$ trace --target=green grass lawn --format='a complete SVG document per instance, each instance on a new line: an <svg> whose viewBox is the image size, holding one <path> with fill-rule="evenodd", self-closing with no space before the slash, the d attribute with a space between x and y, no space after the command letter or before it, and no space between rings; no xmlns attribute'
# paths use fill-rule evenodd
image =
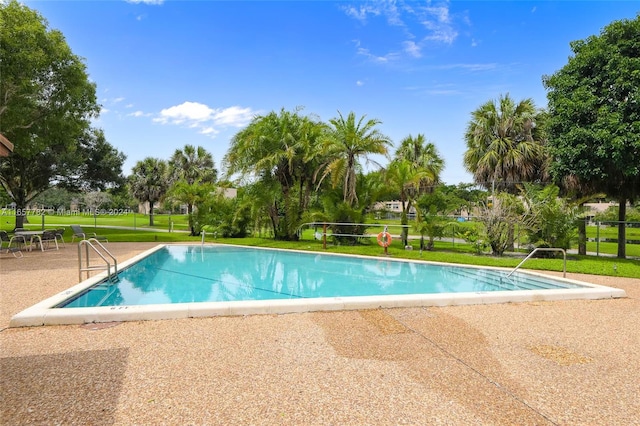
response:
<svg viewBox="0 0 640 426"><path fill-rule="evenodd" d="M611 238L615 239L618 235L618 227L611 225L603 225L599 225L587 226L587 237L592 238L600 237L601 238ZM636 227L626 227L626 235L627 239L636 239L640 240L640 228Z"/></svg>
<svg viewBox="0 0 640 426"><path fill-rule="evenodd" d="M42 229L42 223L44 218L45 228L51 228L59 225L66 226L73 224L78 224L84 227L115 227L117 226L139 228L149 228L161 230L169 230L171 221L173 224L173 229L176 230L188 231L188 215L154 215L154 227L149 226L149 216L141 214L127 213L125 214L102 214L97 216L81 214L76 215L66 214L59 215L55 214L40 216L42 215L33 215L27 216L28 222L24 225L28 229ZM0 229L7 230L12 230L15 223L15 217L11 216L3 216Z"/></svg>
<svg viewBox="0 0 640 426"><path fill-rule="evenodd" d="M597 243L595 242L587 242L587 251L591 253L595 253L613 255L617 254L618 247L618 243L604 242ZM640 244L626 244L626 252L627 256L632 257L640 257Z"/></svg>

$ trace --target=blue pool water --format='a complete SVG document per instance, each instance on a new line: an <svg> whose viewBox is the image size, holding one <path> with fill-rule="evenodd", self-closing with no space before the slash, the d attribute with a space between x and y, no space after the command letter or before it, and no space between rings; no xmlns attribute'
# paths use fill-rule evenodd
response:
<svg viewBox="0 0 640 426"><path fill-rule="evenodd" d="M507 279L505 271L455 266L440 265L376 258L369 258L227 246L198 246L176 245L164 247L121 271L117 282L104 281L56 307L70 308L75 307L122 306L174 303L209 302L360 296L368 296L500 291L581 288L582 286L517 272Z"/></svg>

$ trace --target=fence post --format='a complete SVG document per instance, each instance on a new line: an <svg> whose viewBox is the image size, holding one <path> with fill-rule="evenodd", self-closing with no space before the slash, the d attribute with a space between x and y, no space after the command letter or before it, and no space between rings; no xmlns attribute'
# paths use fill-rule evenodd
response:
<svg viewBox="0 0 640 426"><path fill-rule="evenodd" d="M452 247L455 247L455 239L454 241L455 235L455 231L454 226L456 225L450 224L451 225L452 233Z"/></svg>
<svg viewBox="0 0 640 426"><path fill-rule="evenodd" d="M326 235L327 225L325 222L323 225L323 249L326 250Z"/></svg>

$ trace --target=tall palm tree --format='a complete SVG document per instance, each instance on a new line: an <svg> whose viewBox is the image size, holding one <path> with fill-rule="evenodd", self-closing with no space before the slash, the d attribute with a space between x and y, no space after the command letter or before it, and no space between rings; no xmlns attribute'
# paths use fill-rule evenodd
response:
<svg viewBox="0 0 640 426"><path fill-rule="evenodd" d="M150 210L150 226L154 226L154 205L164 197L168 186L169 178L168 167L166 162L156 158L148 157L141 161L138 161L132 169L132 173L129 177L129 186L132 196L142 202L148 202Z"/></svg>
<svg viewBox="0 0 640 426"><path fill-rule="evenodd" d="M436 147L433 143L427 142L423 134L419 134L415 137L410 135L402 140L395 154L397 159L406 159L411 163L416 170L420 170L426 175L420 183L419 192L421 193L428 192L436 185L440 182L440 176L445 164L444 160L439 154Z"/></svg>
<svg viewBox="0 0 640 426"><path fill-rule="evenodd" d="M381 133L375 127L382 122L376 119L366 120L366 115L357 120L354 112L350 112L346 119L338 110L338 116L329 121L332 127L329 137L325 139L321 149L328 159L320 168L321 174L320 183L328 176L331 176L331 182L335 188L342 182L344 201L351 206L358 202L356 177L360 168L359 158L364 157L367 162L376 163L368 158L368 154L376 154L387 155L391 142L389 138Z"/></svg>
<svg viewBox="0 0 640 426"><path fill-rule="evenodd" d="M534 102L530 99L525 99L516 104L508 94L500 97L498 101L488 101L472 113L472 119L467 128L465 135L467 147L463 160L465 168L473 174L475 182L490 190L507 190L514 194L517 190L517 184L524 182L542 182L548 180L547 167L548 161L543 130L544 126L540 125L544 115L536 109Z"/></svg>
<svg viewBox="0 0 640 426"><path fill-rule="evenodd" d="M412 206L419 188L422 180L427 178L427 174L425 171L415 168L413 164L408 160L403 158L395 158L389 165L385 172L385 181L395 190L399 192L402 210L401 217L401 225L408 225L408 213ZM408 228L403 226L402 233L402 238L403 246L408 245Z"/></svg>
<svg viewBox="0 0 640 426"><path fill-rule="evenodd" d="M182 150L178 149L176 150L169 161L169 165L171 169L173 181L181 179L184 180L189 184L193 184L197 181L204 183L214 183L217 178L217 172L213 157L206 149L201 146L195 147L192 145L187 144Z"/></svg>
<svg viewBox="0 0 640 426"><path fill-rule="evenodd" d="M217 177L217 172L212 155L201 146L195 147L188 144L182 150L178 149L174 153L169 161L169 166L173 187L171 191L171 195L175 200L186 203L190 230L192 235L197 235L197 231L195 227L193 215L193 209L195 201L201 199L202 190L199 186L213 184Z"/></svg>
<svg viewBox="0 0 640 426"><path fill-rule="evenodd" d="M402 209L401 223L408 226L408 213L419 195L432 191L433 187L440 181L440 174L444 166L444 160L440 157L434 144L427 142L423 134L419 134L415 137L410 135L402 140L395 154L395 158L390 164L387 171L387 180L395 189L399 190ZM408 230L405 226L402 233L403 246L408 244Z"/></svg>

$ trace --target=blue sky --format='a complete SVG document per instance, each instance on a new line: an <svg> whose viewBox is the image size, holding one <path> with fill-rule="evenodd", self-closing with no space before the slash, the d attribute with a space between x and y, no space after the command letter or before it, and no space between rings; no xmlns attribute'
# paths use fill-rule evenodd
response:
<svg viewBox="0 0 640 426"><path fill-rule="evenodd" d="M147 156L168 159L174 151L188 144L205 147L212 154L219 170L231 138L257 114L304 106L302 113L312 114L325 121L349 111L382 121L378 129L398 144L405 136L421 133L436 146L447 164L441 178L448 184L473 181L461 163L466 146L463 137L471 112L485 102L507 93L517 100L531 97L539 108L546 107L546 94L541 79L566 65L572 41L599 34L602 28L614 20L635 18L640 9L640 1L394 1L378 2L356 1L159 1L53 1L25 1L47 19L51 28L61 30L74 53L84 58L91 79L96 82L102 112L95 125L104 129L108 142L127 155L124 171L128 175L133 165Z"/></svg>

